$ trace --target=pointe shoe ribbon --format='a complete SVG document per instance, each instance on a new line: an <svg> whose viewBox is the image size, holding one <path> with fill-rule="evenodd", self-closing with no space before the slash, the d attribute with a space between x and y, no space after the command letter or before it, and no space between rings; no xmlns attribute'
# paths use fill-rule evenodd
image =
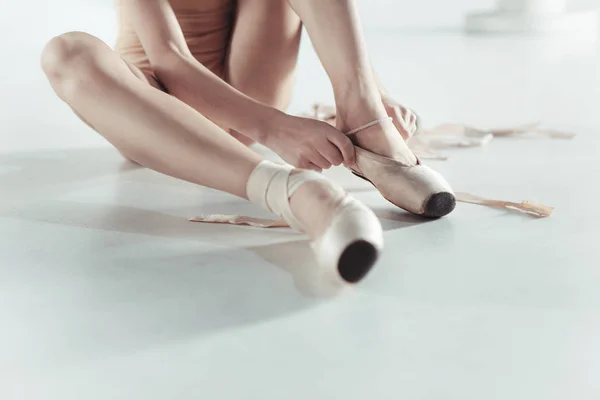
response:
<svg viewBox="0 0 600 400"><path fill-rule="evenodd" d="M540 123L527 124L509 129L483 129L475 128L465 124L443 124L431 129L424 129L420 116L413 111L417 118L412 138L407 142L408 146L418 158L425 159L447 160L448 157L438 152L438 148L465 147L471 147L482 146L488 143L495 137L508 137L531 133L554 139L561 139L568 140L575 137L575 133L549 129L540 128ZM517 211L534 217L541 218L549 217L553 211L552 207L528 201L517 203L507 201L487 199L467 193L455 193L458 202L476 204L484 206L502 208L506 210ZM315 103L312 113L303 114L303 116L321 120L335 126L336 118L336 109L332 106Z"/></svg>
<svg viewBox="0 0 600 400"><path fill-rule="evenodd" d="M303 171L302 175L299 174L291 175L292 167L288 165L281 165L269 162L261 162L251 175L247 185L247 194L250 201L281 217L294 229L301 232L305 232L306 230L302 223L296 218L290 207L289 199L302 184L308 181L324 179L323 176L312 171Z"/></svg>
<svg viewBox="0 0 600 400"><path fill-rule="evenodd" d="M412 213L429 217L441 217L448 214L454 209L456 202L454 194L450 186L440 174L425 165L417 158L417 164L409 165L400 161L374 153L355 145L356 163L348 168L356 175L368 181L378 189L382 196L395 205ZM389 116L365 124L346 133L351 139L357 133L378 124L391 120Z"/></svg>
<svg viewBox="0 0 600 400"><path fill-rule="evenodd" d="M327 271L335 271L346 282L355 283L362 279L375 263L383 247L383 234L381 224L373 212L366 206L344 192L336 203L333 213L326 215L328 221L326 229L315 237L311 237L311 246L319 265ZM261 218L259 219L233 215L204 215L191 220L201 222L240 224L263 227L280 227L288 225L301 232L306 232L305 226L294 214L290 205L290 197L305 183L312 181L321 181L325 185L334 185L320 174L312 171L300 170L293 171L292 167L273 163L268 161L261 161L250 176L246 189L249 200L276 214L283 219L278 221Z"/></svg>

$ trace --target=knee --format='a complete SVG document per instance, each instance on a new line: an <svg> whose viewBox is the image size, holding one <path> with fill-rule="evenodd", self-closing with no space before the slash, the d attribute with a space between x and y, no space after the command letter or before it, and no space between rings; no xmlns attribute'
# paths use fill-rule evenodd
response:
<svg viewBox="0 0 600 400"><path fill-rule="evenodd" d="M95 54L93 37L83 32L71 32L53 38L46 45L43 50L41 57L41 66L53 87L58 92L64 93L66 89L71 89L92 78L96 69L97 59Z"/></svg>
<svg viewBox="0 0 600 400"><path fill-rule="evenodd" d="M286 76L278 76L277 71L273 71L265 75L266 79L252 75L230 78L229 83L235 88L246 95L264 104L285 112L287 109L291 100L294 83L294 74L290 73Z"/></svg>

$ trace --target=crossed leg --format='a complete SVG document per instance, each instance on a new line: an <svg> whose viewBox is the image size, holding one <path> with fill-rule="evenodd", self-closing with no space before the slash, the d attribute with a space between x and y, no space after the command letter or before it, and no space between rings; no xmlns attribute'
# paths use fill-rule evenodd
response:
<svg viewBox="0 0 600 400"><path fill-rule="evenodd" d="M225 62L225 78L228 83L243 93L265 104L283 111L287 109L291 98L294 82L295 70L299 48L302 25L298 16L291 8L286 0L237 0L235 18L228 55ZM232 132L233 136L248 145L251 140L236 132Z"/></svg>
<svg viewBox="0 0 600 400"><path fill-rule="evenodd" d="M345 132L387 115L370 62L355 0L287 0L300 17L309 35L317 53L331 81L335 97L337 112L336 124L339 129ZM416 164L416 158L408 148L400 133L391 121L358 133L355 139L359 146L378 154L395 158L411 165Z"/></svg>
<svg viewBox="0 0 600 400"><path fill-rule="evenodd" d="M283 110L287 107L290 99L302 25L306 28L320 59L330 78L334 92L338 117L335 122L340 130L347 131L387 115L375 77L371 67L355 0L239 0L229 55L226 66L228 82L242 92L264 103ZM357 145L376 153L397 159L413 165L417 160L408 148L396 126L391 122L378 125L356 135Z"/></svg>
<svg viewBox="0 0 600 400"><path fill-rule="evenodd" d="M99 39L85 33L75 32L55 38L45 47L42 57L42 66L55 92L79 115L127 157L142 165L164 174L246 198L248 180L262 158L186 104L153 86L148 77L127 63ZM308 27L309 33L332 80L337 101L339 93L347 94L359 108L363 105L372 106L364 113L357 109L357 119L378 114L383 107L380 98L369 91L351 91L369 80L369 73L361 74L366 52L359 28L351 15L353 1L332 1L323 6L321 2L311 1L307 10L302 3L296 5L296 12ZM290 199L291 210L313 238L319 236L326 228L342 197L341 190L332 185L310 182L301 186ZM264 96L265 102L281 102L279 106L284 107L286 92L280 89L290 83L298 47L288 53L290 64L283 63L272 74L278 77L278 84L254 86L253 75L237 68L239 64L229 66L230 82L248 92L255 91L254 96ZM340 20L337 34L329 38L327 29L321 26L336 18ZM289 35L294 40L299 40L299 26ZM268 59L272 52L266 51L264 57L256 57L257 61ZM335 50L333 55L327 55L327 47ZM325 17L317 15L322 7ZM336 69L349 64L351 68ZM264 91L257 90L266 86L269 90ZM232 63L236 56L232 50ZM345 35L353 36L348 40Z"/></svg>
<svg viewBox="0 0 600 400"><path fill-rule="evenodd" d="M92 127L101 134L127 157L140 164L162 173L205 186L228 192L241 197L246 197L246 184L251 173L262 158L215 125L189 106L143 81L148 77L138 74L102 41L86 33L72 32L58 37L49 42L42 55L42 66L55 92L63 100Z"/></svg>
<svg viewBox="0 0 600 400"><path fill-rule="evenodd" d="M126 63L102 41L88 34L73 32L53 39L45 48L42 57L42 66L54 90L71 108L126 156L136 162L162 173L205 186L228 192L246 198L246 184L251 173L262 158L190 107L177 99L148 84L148 77ZM362 123L385 114L381 100L374 88L375 82L368 61L354 0L331 0L324 2L317 0L289 0L304 24L332 81L341 122L351 128L351 122ZM269 0L270 5L279 3L279 10L285 18L282 40L273 47L255 47L255 51L244 54L243 32L248 38L266 35L260 29L251 34L253 21L263 22L258 27L270 26L267 12L257 12L259 8L241 0L236 46L231 49L228 72L232 84L253 95L284 107L289 97L299 38L299 21L292 15L288 5L279 0ZM381 146L381 153L405 144L392 124L366 138L364 148ZM256 85L254 79L265 75L258 66L271 65L273 80L268 84ZM244 71L244 60L249 68Z"/></svg>
<svg viewBox="0 0 600 400"><path fill-rule="evenodd" d="M282 110L286 109L291 98L294 81L295 69L298 55L302 25L298 16L291 8L286 0L238 0L234 25L229 52L225 68L227 82L237 89L249 96L261 102Z"/></svg>
<svg viewBox="0 0 600 400"><path fill-rule="evenodd" d="M186 104L159 89L146 75L124 61L104 43L95 37L81 32L71 32L52 39L46 46L42 55L42 67L57 95L64 101L86 122L118 149L122 154L141 165L170 176L247 198L247 184L250 176L263 158ZM313 238L319 236L327 226L328 218L336 209L341 190L334 185L315 182L308 182L300 187L290 199L291 209L297 219L302 221L307 233Z"/></svg>

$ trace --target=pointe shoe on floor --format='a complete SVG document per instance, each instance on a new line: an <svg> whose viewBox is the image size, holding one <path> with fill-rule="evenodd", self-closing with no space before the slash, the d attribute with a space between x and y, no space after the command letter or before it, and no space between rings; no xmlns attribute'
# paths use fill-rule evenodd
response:
<svg viewBox="0 0 600 400"><path fill-rule="evenodd" d="M418 215L434 218L442 217L452 212L456 204L455 196L450 186L440 174L428 167L422 164L418 157L416 165L409 165L394 159L376 154L355 145L356 155L356 163L349 167L354 174L372 183L386 199L395 205L405 210ZM356 133L375 125L392 119L384 118L364 125L346 133L356 143L353 137Z"/></svg>
<svg viewBox="0 0 600 400"><path fill-rule="evenodd" d="M335 201L334 213L327 216L328 223L324 224L324 231L312 238L311 245L320 266L333 271L346 282L355 283L363 279L375 263L383 247L383 234L380 222L370 209L339 189L341 194ZM316 172L301 170L293 171L292 167L273 163L269 161L261 161L251 175L247 184L247 195L251 201L282 217L291 227L301 232L308 232L291 210L290 199L301 186L308 182L316 182L333 187L332 183Z"/></svg>

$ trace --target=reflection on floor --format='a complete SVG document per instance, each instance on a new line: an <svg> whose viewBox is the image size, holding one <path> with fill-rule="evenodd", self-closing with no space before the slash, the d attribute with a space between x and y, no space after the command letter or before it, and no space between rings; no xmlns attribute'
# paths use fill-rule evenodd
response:
<svg viewBox="0 0 600 400"><path fill-rule="evenodd" d="M597 50L538 38L467 38L457 34L415 34L371 33L368 38L374 64L389 90L421 113L428 125L449 121L488 126L514 125L541 118L546 125L580 133L570 143L534 138L499 139L480 149L449 151L449 161L432 163L458 190L518 201L528 199L557 207L551 219L538 220L497 210L461 204L449 218L428 222L411 217L383 200L370 186L338 168L326 173L375 210L385 229L386 251L367 281L355 288L341 287L321 277L304 236L289 231L188 223L186 219L197 214L219 212L266 216L261 210L237 198L165 177L127 162L55 99L37 67L37 55L48 32L39 32L15 50L15 61L2 64L2 103L11 107L0 109L0 303L0 396L4 399L153 399L201 397L231 399L597 399L600 395L600 278L597 247L599 212L593 177L598 176L600 72ZM308 44L304 40L292 112L306 111L313 101L332 101L326 78Z"/></svg>

